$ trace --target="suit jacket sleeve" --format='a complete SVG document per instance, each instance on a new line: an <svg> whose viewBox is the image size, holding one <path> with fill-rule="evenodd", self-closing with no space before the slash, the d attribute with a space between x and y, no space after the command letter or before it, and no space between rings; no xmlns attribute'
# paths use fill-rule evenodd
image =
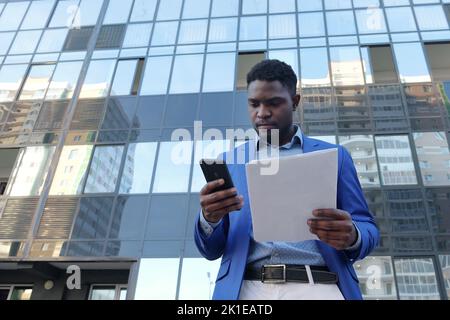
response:
<svg viewBox="0 0 450 320"><path fill-rule="evenodd" d="M195 224L194 237L197 248L204 257L209 260L215 260L221 257L224 251L226 243L228 233L229 225L229 216L227 215L223 217L220 223L208 237L201 229L200 222L201 209L197 216Z"/></svg>
<svg viewBox="0 0 450 320"><path fill-rule="evenodd" d="M339 147L342 159L341 163L341 167L339 171L337 195L337 207L350 213L353 221L356 225L360 232L361 240L361 244L357 250L348 250L344 251L350 261L360 260L366 257L379 244L379 230L369 209L362 190L352 158L345 148Z"/></svg>

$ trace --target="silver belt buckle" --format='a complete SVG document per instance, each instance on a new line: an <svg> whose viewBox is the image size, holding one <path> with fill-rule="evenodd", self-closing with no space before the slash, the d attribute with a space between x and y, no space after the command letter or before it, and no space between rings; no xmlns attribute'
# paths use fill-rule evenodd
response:
<svg viewBox="0 0 450 320"><path fill-rule="evenodd" d="M261 282L264 283L277 284L286 283L286 265L263 265L261 269ZM266 270L267 269L271 268L270 269L280 268L282 269L282 273L283 275L282 279L277 279L265 280Z"/></svg>

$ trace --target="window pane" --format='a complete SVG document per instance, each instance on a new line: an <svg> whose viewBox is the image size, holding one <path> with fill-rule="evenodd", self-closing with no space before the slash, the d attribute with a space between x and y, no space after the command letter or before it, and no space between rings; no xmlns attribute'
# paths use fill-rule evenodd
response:
<svg viewBox="0 0 450 320"><path fill-rule="evenodd" d="M86 184L84 193L105 193L114 192L116 187L124 146L97 146L95 149L94 155L92 159Z"/></svg>
<svg viewBox="0 0 450 320"><path fill-rule="evenodd" d="M312 48L310 49L301 49L300 53L301 67L301 82L303 87L326 86L330 86L329 67L327 49L325 48Z"/></svg>
<svg viewBox="0 0 450 320"><path fill-rule="evenodd" d="M163 193L186 192L188 191L189 176L191 164L192 146L192 141L184 141L180 142L161 142L160 147L153 189L153 193Z"/></svg>
<svg viewBox="0 0 450 320"><path fill-rule="evenodd" d="M103 24L110 24L127 23L128 19L133 1L134 0L110 0Z"/></svg>
<svg viewBox="0 0 450 320"><path fill-rule="evenodd" d="M297 77L299 80L298 63L298 54L296 49L292 49L290 50L275 50L269 51L269 58L272 59L276 59L286 63L291 66Z"/></svg>
<svg viewBox="0 0 450 320"><path fill-rule="evenodd" d="M171 67L172 61L172 56L165 56L161 57L148 57L143 82L141 90L141 95L145 95L166 94Z"/></svg>
<svg viewBox="0 0 450 320"><path fill-rule="evenodd" d="M440 43L436 44L425 44L426 51L431 72L435 81L444 81L444 83L450 80L450 55L447 53L450 52L450 43Z"/></svg>
<svg viewBox="0 0 450 320"><path fill-rule="evenodd" d="M322 0L297 0L297 6L299 11L315 11L322 10Z"/></svg>
<svg viewBox="0 0 450 320"><path fill-rule="evenodd" d="M450 185L450 155L449 148L445 132L426 132L422 133L413 133L414 141L424 185L427 186L435 186Z"/></svg>
<svg viewBox="0 0 450 320"><path fill-rule="evenodd" d="M391 32L415 31L416 31L416 27L412 11L410 7L403 7L399 8L387 8L386 13L389 26Z"/></svg>
<svg viewBox="0 0 450 320"><path fill-rule="evenodd" d="M238 56L238 63L237 78L236 85L238 90L243 90L247 89L247 83L246 78L247 74L251 69L255 65L261 61L265 59L265 53L240 53Z"/></svg>
<svg viewBox="0 0 450 320"><path fill-rule="evenodd" d="M209 16L210 2L212 0L185 0L184 2L182 19L186 19L199 18L204 18Z"/></svg>
<svg viewBox="0 0 450 320"><path fill-rule="evenodd" d="M234 86L235 72L235 53L221 53L217 54L208 54L206 58L205 70L203 84L203 92L233 91ZM220 77L216 76L220 74Z"/></svg>
<svg viewBox="0 0 450 320"><path fill-rule="evenodd" d="M134 2L133 11L130 20L132 22L148 21L152 21L153 20L157 2L157 0L135 0Z"/></svg>
<svg viewBox="0 0 450 320"><path fill-rule="evenodd" d="M418 6L414 7L414 12L415 10L417 20L420 30L441 30L448 29L449 27L446 16L441 5L434 6Z"/></svg>
<svg viewBox="0 0 450 320"><path fill-rule="evenodd" d="M152 27L152 23L148 23L144 24L129 24L127 30L123 44L123 47L144 47L148 46L150 38Z"/></svg>
<svg viewBox="0 0 450 320"><path fill-rule="evenodd" d="M421 43L402 43L400 44L394 44L394 50L400 75L401 81L405 83L426 82L430 82L431 80L422 47Z"/></svg>
<svg viewBox="0 0 450 320"><path fill-rule="evenodd" d="M71 99L76 86L81 69L82 65L82 61L77 61L73 62L62 62L58 63L51 82L46 95L46 100L63 99Z"/></svg>
<svg viewBox="0 0 450 320"><path fill-rule="evenodd" d="M52 19L48 27L71 27L75 16L77 12L78 0L65 0L67 1L59 0L53 15Z"/></svg>
<svg viewBox="0 0 450 320"><path fill-rule="evenodd" d="M48 146L40 146L36 147L28 147L25 149L21 150L16 163L16 167L13 171L10 181L12 182L9 194L11 196L37 196L41 193L43 186L55 148Z"/></svg>
<svg viewBox="0 0 450 320"><path fill-rule="evenodd" d="M387 32L384 16L382 9L378 8L370 8L362 10L355 10L359 33L362 34L380 33Z"/></svg>
<svg viewBox="0 0 450 320"><path fill-rule="evenodd" d="M21 29L39 29L45 27L50 14L55 2L54 0L45 0L43 1L33 1L30 6L24 19L21 26Z"/></svg>
<svg viewBox="0 0 450 320"><path fill-rule="evenodd" d="M328 35L340 35L355 34L356 32L353 13L352 11L335 11L326 13L327 25Z"/></svg>
<svg viewBox="0 0 450 320"><path fill-rule="evenodd" d="M0 55L2 55L6 54L14 38L15 34L15 32L6 32L4 33L0 33Z"/></svg>
<svg viewBox="0 0 450 320"><path fill-rule="evenodd" d="M43 35L39 44L37 51L38 53L51 52L56 52L61 51L65 41L68 33L68 29L54 29L50 30L46 30Z"/></svg>
<svg viewBox="0 0 450 320"><path fill-rule="evenodd" d="M368 257L355 263L354 267L360 281L360 287L364 300L397 300L397 295L392 263L391 257L376 256L378 257Z"/></svg>
<svg viewBox="0 0 450 320"><path fill-rule="evenodd" d="M431 258L413 259L402 259L394 259L399 294L401 300L438 300L440 299L435 272L433 261Z"/></svg>
<svg viewBox="0 0 450 320"><path fill-rule="evenodd" d="M112 96L119 95L130 95L133 82L135 76L136 68L138 60L135 59L131 60L124 60L118 61L118 63L110 95Z"/></svg>
<svg viewBox="0 0 450 320"><path fill-rule="evenodd" d="M316 13L301 13L298 15L299 31L300 37L308 37L325 36L325 26L322 12L318 12Z"/></svg>
<svg viewBox="0 0 450 320"><path fill-rule="evenodd" d="M220 267L220 260L211 261L201 258L184 258L183 261L179 297L180 300L211 300L215 285L215 280Z"/></svg>
<svg viewBox="0 0 450 320"><path fill-rule="evenodd" d="M275 13L294 12L295 10L295 0L285 0L281 1L277 0L269 0L269 12L271 13Z"/></svg>
<svg viewBox="0 0 450 320"><path fill-rule="evenodd" d="M46 92L49 82L51 76L56 65L33 65L31 68L22 90L19 100L35 100L42 99Z"/></svg>
<svg viewBox="0 0 450 320"><path fill-rule="evenodd" d="M239 40L253 40L266 39L267 35L267 20L266 16L258 16L256 17L242 17L240 27L240 35Z"/></svg>
<svg viewBox="0 0 450 320"><path fill-rule="evenodd" d="M97 22L100 11L103 4L103 0L82 0L80 4L78 9L77 14L74 19L74 27L83 26L91 26L96 24Z"/></svg>
<svg viewBox="0 0 450 320"><path fill-rule="evenodd" d="M50 191L50 195L70 195L81 194L82 185L85 177L88 164L90 159L93 146L89 145L80 145L76 146L64 146L60 158L52 184Z"/></svg>
<svg viewBox="0 0 450 320"><path fill-rule="evenodd" d="M22 54L33 53L37 45L42 32L41 30L37 30L33 31L22 31L18 32L11 48L9 54Z"/></svg>
<svg viewBox="0 0 450 320"><path fill-rule="evenodd" d="M151 46L169 45L174 44L176 39L178 27L178 21L172 22L159 22L154 25L154 29L152 37Z"/></svg>
<svg viewBox="0 0 450 320"><path fill-rule="evenodd" d="M114 300L115 294L115 286L93 286L91 290L90 297L89 295L89 300Z"/></svg>
<svg viewBox="0 0 450 320"><path fill-rule="evenodd" d="M194 164L193 171L193 175L191 188L191 192L199 192L206 183L203 173L199 164L201 159L217 159L220 154L230 151L231 143L229 140L205 140L203 141L197 141L195 145Z"/></svg>
<svg viewBox="0 0 450 320"><path fill-rule="evenodd" d="M288 14L290 15L273 15L269 16L269 39L290 38L296 38L296 26L295 15Z"/></svg>
<svg viewBox="0 0 450 320"><path fill-rule="evenodd" d="M417 184L417 182L408 136L376 136L375 138L379 164L381 172L381 176L383 185L400 185Z"/></svg>
<svg viewBox="0 0 450 320"><path fill-rule="evenodd" d="M10 297L10 300L31 300L32 288L18 287L14 287Z"/></svg>
<svg viewBox="0 0 450 320"><path fill-rule="evenodd" d="M363 85L364 83L361 60L359 51L359 47L332 47L330 49L331 67L333 75L333 81L336 86L353 85Z"/></svg>
<svg viewBox="0 0 450 320"><path fill-rule="evenodd" d="M148 259L141 259L136 287L135 298L137 300L174 300L175 298L178 279L179 262L179 258L152 258Z"/></svg>
<svg viewBox="0 0 450 320"><path fill-rule="evenodd" d="M25 75L26 70L28 69L28 65L4 65L0 71L0 101L13 101Z"/></svg>
<svg viewBox="0 0 450 320"><path fill-rule="evenodd" d="M90 63L85 80L80 93L80 98L103 97L107 95L111 83L111 79L114 71L115 60L94 60Z"/></svg>
<svg viewBox="0 0 450 320"><path fill-rule="evenodd" d="M444 278L445 288L447 292L447 296L448 296L450 300L450 255L440 255L439 257L441 269L442 269L442 273Z"/></svg>
<svg viewBox="0 0 450 320"><path fill-rule="evenodd" d="M213 0L211 17L233 16L238 16L239 0L229 0L225 1L221 0Z"/></svg>
<svg viewBox="0 0 450 320"><path fill-rule="evenodd" d="M158 9L157 20L172 20L179 19L182 4L182 0L166 0L164 1L160 1Z"/></svg>
<svg viewBox="0 0 450 320"><path fill-rule="evenodd" d="M181 21L180 32L178 42L180 44L185 44L202 43L206 42L206 36L208 20L193 20L191 21Z"/></svg>
<svg viewBox="0 0 450 320"><path fill-rule="evenodd" d="M366 83L370 84L377 83L383 84L390 83L398 83L398 76L395 67L392 54L392 50L390 46L374 46L372 47L363 47L361 48L365 74L366 78Z"/></svg>
<svg viewBox="0 0 450 320"><path fill-rule="evenodd" d="M0 31L17 30L23 18L28 7L29 3L27 0L22 2L15 2L17 3L11 2L7 3L0 17Z"/></svg>
<svg viewBox="0 0 450 320"><path fill-rule="evenodd" d="M242 0L242 13L245 14L260 14L267 13L267 1L269 0Z"/></svg>
<svg viewBox="0 0 450 320"><path fill-rule="evenodd" d="M351 0L326 0L325 3L325 8L326 10L339 9L347 9L352 7Z"/></svg>
<svg viewBox="0 0 450 320"><path fill-rule="evenodd" d="M149 142L147 143L134 143L129 145L128 149L121 181L120 190L119 192L123 194L142 193L150 193L150 186L153 174L153 169L155 162L157 143L153 142Z"/></svg>
<svg viewBox="0 0 450 320"><path fill-rule="evenodd" d="M237 35L237 18L223 18L221 19L213 19L210 21L209 36L208 42L217 42L236 41Z"/></svg>
<svg viewBox="0 0 450 320"><path fill-rule="evenodd" d="M170 88L170 93L190 93L199 92L200 88L201 75L202 73L203 55L181 55L175 57L174 68L173 67L172 78Z"/></svg>
<svg viewBox="0 0 450 320"><path fill-rule="evenodd" d="M350 153L357 171L359 180L363 188L366 187L375 187L379 186L379 180L375 149L372 135L355 135L353 136L340 136L339 141L340 145L344 146Z"/></svg>

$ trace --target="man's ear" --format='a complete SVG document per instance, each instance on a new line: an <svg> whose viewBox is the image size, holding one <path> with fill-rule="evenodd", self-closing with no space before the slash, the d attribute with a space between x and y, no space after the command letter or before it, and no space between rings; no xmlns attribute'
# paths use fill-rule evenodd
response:
<svg viewBox="0 0 450 320"><path fill-rule="evenodd" d="M293 100L293 110L296 111L297 107L298 107L300 102L300 97L301 99L300 95L296 94L298 95L296 95L292 98Z"/></svg>

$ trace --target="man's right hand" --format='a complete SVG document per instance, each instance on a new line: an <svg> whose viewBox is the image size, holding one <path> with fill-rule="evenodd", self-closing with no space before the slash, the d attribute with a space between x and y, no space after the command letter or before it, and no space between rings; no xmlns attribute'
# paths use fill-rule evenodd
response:
<svg viewBox="0 0 450 320"><path fill-rule="evenodd" d="M200 203L205 220L211 223L218 223L223 217L231 212L240 210L244 204L244 200L242 196L237 195L237 191L235 187L227 190L214 192L216 191L213 191L225 183L223 179L219 179L208 183L200 190Z"/></svg>

